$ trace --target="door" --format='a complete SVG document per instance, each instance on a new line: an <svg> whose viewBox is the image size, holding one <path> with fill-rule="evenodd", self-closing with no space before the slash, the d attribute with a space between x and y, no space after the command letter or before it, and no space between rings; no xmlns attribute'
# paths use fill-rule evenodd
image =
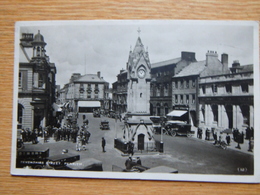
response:
<svg viewBox="0 0 260 195"><path fill-rule="evenodd" d="M139 134L138 137L138 150L144 150L144 139L145 135L143 134Z"/></svg>

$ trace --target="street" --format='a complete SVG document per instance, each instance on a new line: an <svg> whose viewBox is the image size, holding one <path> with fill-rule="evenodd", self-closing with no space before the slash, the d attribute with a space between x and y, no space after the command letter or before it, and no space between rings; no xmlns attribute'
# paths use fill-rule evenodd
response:
<svg viewBox="0 0 260 195"><path fill-rule="evenodd" d="M150 168L162 165L177 169L179 173L214 174L231 174L244 175L253 174L253 155L247 154L229 149L224 150L213 145L213 141L204 141L194 138L190 138L181 136L173 137L165 135L163 136L164 148L164 153L155 152L149 153L136 151L134 157L140 156L143 165ZM80 154L80 159L89 158L94 158L102 162L103 170L106 171L113 171L112 167L115 165L124 169L125 167L125 162L128 156L121 155L121 151L114 148L114 138L122 136L123 122L117 121L114 119L101 116L101 117L94 118L92 113L84 113L89 121L89 126L88 130L91 134L89 142L86 151L76 151L76 145L75 143L62 140L57 142L52 138L45 144L41 139L37 146L41 145L50 148L50 156L52 155L61 154L63 149L67 149L69 153ZM109 121L110 126L110 130L100 130L99 126L102 119ZM102 152L101 141L103 136L106 141L106 152ZM79 114L77 123L81 127L83 123L83 115ZM154 135L155 139L159 140L161 139L161 135ZM26 143L25 147L30 143Z"/></svg>

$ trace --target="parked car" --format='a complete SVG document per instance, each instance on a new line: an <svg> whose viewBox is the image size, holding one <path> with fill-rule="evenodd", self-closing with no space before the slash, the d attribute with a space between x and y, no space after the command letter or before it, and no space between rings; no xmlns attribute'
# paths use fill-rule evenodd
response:
<svg viewBox="0 0 260 195"><path fill-rule="evenodd" d="M96 110L97 111L93 111L93 117L100 117L100 112Z"/></svg>
<svg viewBox="0 0 260 195"><path fill-rule="evenodd" d="M109 130L110 129L109 125L109 121L103 120L100 122L100 129L103 130Z"/></svg>
<svg viewBox="0 0 260 195"><path fill-rule="evenodd" d="M186 123L183 121L167 121L165 124L163 131L164 134L172 136L176 136L179 135L184 136L188 136L188 137L192 135L194 133L191 130L191 125Z"/></svg>

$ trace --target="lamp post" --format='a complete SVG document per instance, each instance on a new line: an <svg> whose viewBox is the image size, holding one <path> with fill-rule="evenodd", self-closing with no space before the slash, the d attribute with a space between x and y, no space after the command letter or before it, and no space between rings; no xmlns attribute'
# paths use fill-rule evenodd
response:
<svg viewBox="0 0 260 195"><path fill-rule="evenodd" d="M161 137L159 151L161 153L163 153L164 149L163 146L164 148L163 137L163 127L161 127Z"/></svg>

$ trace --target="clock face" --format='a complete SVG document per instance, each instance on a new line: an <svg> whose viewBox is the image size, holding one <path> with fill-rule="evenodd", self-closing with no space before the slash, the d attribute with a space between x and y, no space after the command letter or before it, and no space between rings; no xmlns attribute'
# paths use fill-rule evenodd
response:
<svg viewBox="0 0 260 195"><path fill-rule="evenodd" d="M143 69L139 69L138 72L139 79L140 78L144 78L146 73L147 72Z"/></svg>

